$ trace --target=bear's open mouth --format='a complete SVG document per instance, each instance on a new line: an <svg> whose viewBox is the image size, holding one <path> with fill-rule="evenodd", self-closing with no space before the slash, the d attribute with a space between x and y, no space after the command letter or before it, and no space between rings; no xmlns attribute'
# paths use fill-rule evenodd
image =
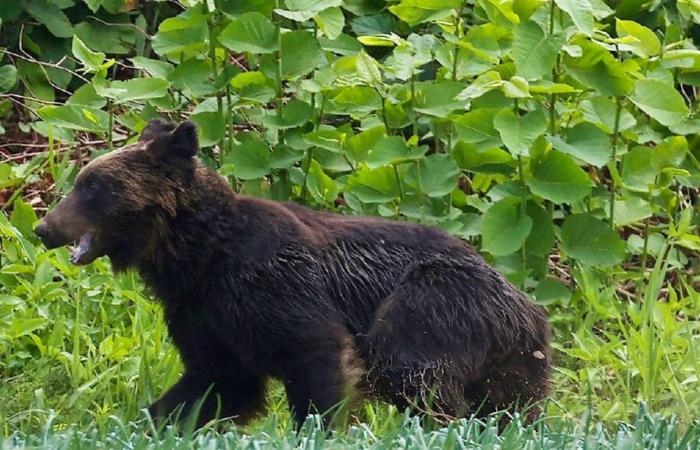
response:
<svg viewBox="0 0 700 450"><path fill-rule="evenodd" d="M90 258L89 254L93 246L94 232L87 232L80 237L79 240L75 241L70 248L71 255L70 259L73 264L80 265L89 263L95 258Z"/></svg>

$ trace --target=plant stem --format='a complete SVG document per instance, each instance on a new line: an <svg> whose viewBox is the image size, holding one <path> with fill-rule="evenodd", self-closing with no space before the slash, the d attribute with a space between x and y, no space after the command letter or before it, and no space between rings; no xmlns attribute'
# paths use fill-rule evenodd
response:
<svg viewBox="0 0 700 450"><path fill-rule="evenodd" d="M456 15L454 23L456 36L461 40L461 31L462 13L464 9L466 2L464 2L456 12ZM453 81L457 81L457 74L459 58L459 52L460 48L458 44L455 44L455 49L453 59L453 64L451 78Z"/></svg>
<svg viewBox="0 0 700 450"><path fill-rule="evenodd" d="M526 185L524 175L524 165L522 155L518 155L518 172L522 190L521 195L521 203L520 207L521 211L521 217L525 217L527 214L526 210L527 202ZM524 242L521 249L522 252L521 255L524 267L527 263L526 245Z"/></svg>
<svg viewBox="0 0 700 450"><path fill-rule="evenodd" d="M108 134L107 138L109 151L113 151L113 136L114 116L114 112L113 103L111 99L107 100L109 114L108 119Z"/></svg>
<svg viewBox="0 0 700 450"><path fill-rule="evenodd" d="M650 218L649 217L645 219L644 226L644 238L643 251L641 259L641 265L642 271L645 271L647 266L648 249L649 241ZM647 199L651 204L652 196L652 188L649 186Z"/></svg>
<svg viewBox="0 0 700 450"><path fill-rule="evenodd" d="M554 20L555 6L555 2L554 0L550 0L549 22L549 35L552 35L554 31Z"/></svg>
<svg viewBox="0 0 700 450"><path fill-rule="evenodd" d="M384 96L382 96L378 89L375 88L376 92L380 95L381 99L381 112L383 121L386 131L387 135L391 135L391 134L386 113L386 100Z"/></svg>
<svg viewBox="0 0 700 450"><path fill-rule="evenodd" d="M410 82L411 98L411 106L413 113L412 121L413 133L414 136L418 136L417 123L417 113L415 110L416 101L415 84L415 75L412 71Z"/></svg>
<svg viewBox="0 0 700 450"><path fill-rule="evenodd" d="M402 201L403 201L404 197L403 189L401 179L398 171L398 167L396 164L392 164L395 176L397 181L399 192L399 196Z"/></svg>
<svg viewBox="0 0 700 450"><path fill-rule="evenodd" d="M207 21L209 40L209 57L211 61L211 66L213 79L213 83L216 85L219 74L216 60L215 17L216 12L213 11ZM224 112L222 95L219 89L216 90L217 109L220 117L224 118ZM224 150L223 141L223 137L219 142L219 147L220 151L219 158L219 164L223 163ZM209 6L206 0L203 2L205 13L210 14Z"/></svg>
<svg viewBox="0 0 700 450"><path fill-rule="evenodd" d="M622 107L620 98L616 96L616 108L612 142L611 175L611 191L609 217L610 226L613 230L615 227L614 223L615 215L616 189L617 165L617 149L621 111Z"/></svg>
<svg viewBox="0 0 700 450"><path fill-rule="evenodd" d="M313 146L307 151L306 168L303 180L301 198L306 202L308 194L307 184L308 174L310 165L313 155ZM321 96L321 104L319 112L318 120L314 127L314 130L318 130L323 120L325 100Z"/></svg>
<svg viewBox="0 0 700 450"><path fill-rule="evenodd" d="M227 145L227 151L232 151L233 146L234 132L233 115L232 106L231 85L227 81L225 90L227 102L227 116L226 116L228 128ZM223 160L223 154L222 156L222 162Z"/></svg>

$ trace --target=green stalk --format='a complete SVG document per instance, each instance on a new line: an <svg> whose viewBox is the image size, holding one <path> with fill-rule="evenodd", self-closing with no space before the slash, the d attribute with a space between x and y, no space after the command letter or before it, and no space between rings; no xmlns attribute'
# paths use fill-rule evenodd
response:
<svg viewBox="0 0 700 450"><path fill-rule="evenodd" d="M231 87L230 83L226 83L226 88L225 90L227 102L227 126L228 130L227 143L227 151L231 152L233 148L234 130L233 117L232 104Z"/></svg>
<svg viewBox="0 0 700 450"><path fill-rule="evenodd" d="M552 35L554 30L554 20L555 6L555 2L554 0L550 0L549 22L549 35Z"/></svg>
<svg viewBox="0 0 700 450"><path fill-rule="evenodd" d="M212 15L208 18L207 23L209 38L209 57L211 61L211 65L213 80L215 84L219 75L216 60L215 24L215 12L212 12ZM217 89L216 94L217 106L217 110L221 118L224 118L224 112L223 101L221 92ZM222 164L224 154L223 137L219 142L220 153L219 158L219 163ZM205 13L210 15L210 12L207 1L203 2Z"/></svg>
<svg viewBox="0 0 700 450"><path fill-rule="evenodd" d="M399 177L398 167L396 164L392 164L392 165L397 182L399 191L399 196L402 201L404 200L404 196L402 184L400 176Z"/></svg>
<svg viewBox="0 0 700 450"><path fill-rule="evenodd" d="M411 99L411 107L413 111L412 123L413 131L413 136L418 136L417 123L417 114L415 110L415 100L416 96L415 89L415 74L412 72L410 81Z"/></svg>
<svg viewBox="0 0 700 450"><path fill-rule="evenodd" d="M375 88L376 92L381 96L381 111L383 122L384 123L387 134L390 135L390 131L388 123L388 121L386 113L386 100L384 96L382 96L378 89Z"/></svg>
<svg viewBox="0 0 700 450"><path fill-rule="evenodd" d="M307 184L308 174L310 165L313 155L313 147L310 147L307 152L306 167L304 174L302 189L301 198L306 202L308 194ZM314 127L314 130L317 131L322 123L323 119L325 102L322 96L321 99L321 104L319 112L318 120Z"/></svg>
<svg viewBox="0 0 700 450"><path fill-rule="evenodd" d="M455 27L455 33L460 40L461 38L461 32L462 14L465 7L465 1L457 11L456 9L456 15L454 23ZM457 81L457 73L459 57L459 52L460 48L459 45L455 44L455 48L453 60L452 74L451 77L453 81Z"/></svg>
<svg viewBox="0 0 700 450"><path fill-rule="evenodd" d="M611 179L611 191L609 217L610 227L614 229L615 208L616 198L616 190L617 188L615 179L617 175L617 149L621 111L622 107L620 98L616 96L616 109L612 141ZM612 171L616 172L613 175Z"/></svg>
<svg viewBox="0 0 700 450"><path fill-rule="evenodd" d="M641 261L641 266L643 271L646 270L647 264L648 249L649 239L650 219L649 217L645 219L644 226L644 236L643 251ZM650 203L652 199L652 190L649 186L647 199Z"/></svg>
<svg viewBox="0 0 700 450"><path fill-rule="evenodd" d="M108 119L108 134L107 138L109 151L113 151L113 136L114 116L114 112L113 103L111 99L107 100L109 114Z"/></svg>

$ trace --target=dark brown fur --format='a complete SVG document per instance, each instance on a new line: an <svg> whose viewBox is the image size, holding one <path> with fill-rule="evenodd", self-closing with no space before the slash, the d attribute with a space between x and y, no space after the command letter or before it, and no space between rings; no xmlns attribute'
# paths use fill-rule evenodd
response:
<svg viewBox="0 0 700 450"><path fill-rule="evenodd" d="M188 122L176 128L162 121L151 123L139 143L90 163L78 176L74 190L41 224L38 231L49 247L64 245L91 231L96 237L83 263L108 254L116 270L135 267L164 304L169 331L186 367L182 379L151 407L151 413L164 416L183 404L186 412L212 386L213 394L205 399L199 423L218 415L244 422L262 411L268 377L282 379L297 424L309 410L327 411L343 399L351 385L369 395L443 418L486 413L539 401L548 393L550 365L550 331L545 312L513 287L465 243L437 229L409 223L317 212L292 203L280 203L234 194L225 180L198 162L195 128Z"/></svg>

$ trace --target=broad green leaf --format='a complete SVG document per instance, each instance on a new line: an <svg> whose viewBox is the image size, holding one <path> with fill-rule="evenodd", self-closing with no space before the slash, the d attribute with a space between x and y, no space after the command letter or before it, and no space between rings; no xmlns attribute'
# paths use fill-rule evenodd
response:
<svg viewBox="0 0 700 450"><path fill-rule="evenodd" d="M272 53L278 50L278 39L276 27L269 19L259 12L249 12L235 19L223 30L219 36L219 41L229 49L239 53L248 52L261 54Z"/></svg>
<svg viewBox="0 0 700 450"><path fill-rule="evenodd" d="M405 81L418 76L422 73L421 67L433 60L432 50L436 47L437 42L433 35L420 35L413 33L405 41L399 38L395 35L390 35L396 45L392 53L384 62L384 66L393 73L396 78Z"/></svg>
<svg viewBox="0 0 700 450"><path fill-rule="evenodd" d="M194 52L206 48L208 39L207 16L201 13L199 8L190 8L175 17L169 18L160 23L158 31L153 37L151 42L153 50L160 55L184 52Z"/></svg>
<svg viewBox="0 0 700 450"><path fill-rule="evenodd" d="M474 144L478 149L498 147L502 144L498 132L494 126L494 116L503 109L499 108L484 108L475 110L454 117L453 121L458 139L470 144Z"/></svg>
<svg viewBox="0 0 700 450"><path fill-rule="evenodd" d="M535 94L560 94L575 93L580 91L567 84L561 83L553 83L549 81L543 80L535 83L531 83L529 86L529 92Z"/></svg>
<svg viewBox="0 0 700 450"><path fill-rule="evenodd" d="M100 69L103 63L106 54L99 52L94 52L83 43L77 35L73 35L72 46L72 53L83 65L87 69L94 71Z"/></svg>
<svg viewBox="0 0 700 450"><path fill-rule="evenodd" d="M533 299L537 304L546 305L557 303L565 305L569 303L572 294L568 287L558 280L549 277L541 280L537 287L532 294Z"/></svg>
<svg viewBox="0 0 700 450"><path fill-rule="evenodd" d="M568 57L564 58L565 64L568 71L575 79L584 85L595 89L605 96L619 96L624 95L631 91L634 85L630 75L636 68L633 62L628 61L621 63L612 56L609 51L597 44L579 39L574 42L582 49L582 56L576 58Z"/></svg>
<svg viewBox="0 0 700 450"><path fill-rule="evenodd" d="M305 75L317 68L325 56L317 40L312 33L300 30L281 34L282 75L286 79L291 79L300 77Z"/></svg>
<svg viewBox="0 0 700 450"><path fill-rule="evenodd" d="M280 16L298 22L305 22L313 18L323 11L329 8L338 7L343 4L342 0L286 0L285 3L288 9L275 9L275 13Z"/></svg>
<svg viewBox="0 0 700 450"><path fill-rule="evenodd" d="M617 106L615 100L605 97L595 97L591 99L581 102L581 109L585 119L598 125L608 134L612 134L615 126L615 119ZM618 127L619 131L625 131L635 126L636 120L634 117L623 105L620 114Z"/></svg>
<svg viewBox="0 0 700 450"><path fill-rule="evenodd" d="M399 186L393 168L388 166L384 166L375 169L363 168L355 172L349 177L347 186L350 192L356 196L361 201L367 203L385 203L396 199L400 196Z"/></svg>
<svg viewBox="0 0 700 450"><path fill-rule="evenodd" d="M42 24L55 36L59 38L71 38L74 34L74 30L69 19L54 2L49 2L42 0L23 0L22 3L24 5L25 11Z"/></svg>
<svg viewBox="0 0 700 450"><path fill-rule="evenodd" d="M155 78L167 79L174 69L173 65L165 61L137 56L129 59L135 68L143 70Z"/></svg>
<svg viewBox="0 0 700 450"><path fill-rule="evenodd" d="M517 74L527 79L537 79L550 75L556 61L557 55L565 41L565 35L562 33L556 33L552 35L547 35L540 25L533 21L529 21L521 24L517 27L514 39L512 52Z"/></svg>
<svg viewBox="0 0 700 450"><path fill-rule="evenodd" d="M494 116L494 127L498 132L504 144L510 151L514 155L528 155L530 148L536 139L545 132L547 125L547 120L542 110L538 109L530 112L520 117L516 117L514 113L511 109L504 109Z"/></svg>
<svg viewBox="0 0 700 450"><path fill-rule="evenodd" d="M363 50L357 56L355 60L355 66L359 76L363 80L365 84L376 87L382 84L382 76L379 65L375 59L370 56Z"/></svg>
<svg viewBox="0 0 700 450"><path fill-rule="evenodd" d="M268 127L284 129L297 127L302 125L309 121L313 114L313 108L307 103L298 99L294 99L284 105L281 109L276 111L272 114L265 117L262 123Z"/></svg>
<svg viewBox="0 0 700 450"><path fill-rule="evenodd" d="M342 153L345 140L345 134L333 128L322 129L311 132L304 135L304 141L314 146L325 149L332 152L338 153Z"/></svg>
<svg viewBox="0 0 700 450"><path fill-rule="evenodd" d="M422 23L442 19L452 14L456 10L460 8L462 4L461 0L402 0L399 4L388 7L390 11L399 18L412 26Z"/></svg>
<svg viewBox="0 0 700 450"><path fill-rule="evenodd" d="M490 22L500 26L509 27L513 24L518 24L520 21L520 17L513 11L513 0L476 0L476 4L484 9Z"/></svg>
<svg viewBox="0 0 700 450"><path fill-rule="evenodd" d="M528 184L533 193L556 203L572 203L582 199L589 194L592 184L586 173L567 155L553 150L534 162L533 177Z"/></svg>
<svg viewBox="0 0 700 450"><path fill-rule="evenodd" d="M361 44L354 38L346 34L341 33L336 39L332 40L325 37L319 37L319 42L323 50L346 56L350 56L359 53L362 49Z"/></svg>
<svg viewBox="0 0 700 450"><path fill-rule="evenodd" d="M589 0L554 0L558 7L567 13L571 18L578 29L587 36L591 36L593 34L594 26L594 19L593 8Z"/></svg>
<svg viewBox="0 0 700 450"><path fill-rule="evenodd" d="M402 42L401 38L395 35L380 34L378 35L358 36L357 39L359 42L366 46L377 47L393 47L398 45Z"/></svg>
<svg viewBox="0 0 700 450"><path fill-rule="evenodd" d="M385 135L385 131L384 127L380 125L359 133L346 140L346 151L349 158L354 161L359 162L367 161L366 160L370 151L379 140Z"/></svg>
<svg viewBox="0 0 700 450"><path fill-rule="evenodd" d="M532 219L528 216L522 214L521 209L520 199L509 197L501 200L493 204L486 212L483 217L482 226L482 250L486 251L495 256L501 256L513 253L522 247L532 228Z"/></svg>
<svg viewBox="0 0 700 450"><path fill-rule="evenodd" d="M107 88L96 88L99 95L114 99L116 103L125 103L131 101L159 98L167 95L169 83L165 80L154 78L136 78L123 81L112 81Z"/></svg>
<svg viewBox="0 0 700 450"><path fill-rule="evenodd" d="M452 81L434 81L436 82L416 83L416 96L414 110L420 113L441 118L447 118L450 113L463 108L463 103L455 98L463 89L464 84Z"/></svg>
<svg viewBox="0 0 700 450"><path fill-rule="evenodd" d="M13 210L9 221L23 234L26 239L34 239L33 225L38 219L32 207L23 201L20 197L15 200L13 204Z"/></svg>
<svg viewBox="0 0 700 450"><path fill-rule="evenodd" d="M82 105L65 105L61 106L47 106L40 108L37 112L40 117L47 122L52 125L78 131L82 131L98 133L105 133L108 127L109 117L107 113L98 109Z"/></svg>
<svg viewBox="0 0 700 450"><path fill-rule="evenodd" d="M637 223L638 223L651 216L653 212L651 206L647 200L639 197L630 197L625 200L619 200L616 202L615 225L618 227L622 227Z"/></svg>
<svg viewBox="0 0 700 450"><path fill-rule="evenodd" d="M75 24L75 33L83 42L88 43L92 50L97 51L112 55L119 54L124 55L133 52L137 37L137 31L131 24L104 23L94 20L89 20ZM144 36L139 33L140 39Z"/></svg>
<svg viewBox="0 0 700 450"><path fill-rule="evenodd" d="M367 157L367 163L370 168L373 168L385 165L394 165L401 164L405 162L422 158L425 154L427 150L427 146L423 146L416 148L409 148L403 138L399 136L389 136L383 138L377 142L370 150Z"/></svg>
<svg viewBox="0 0 700 450"><path fill-rule="evenodd" d="M546 0L514 0L512 6L513 10L519 17L521 21L527 21L532 15L540 6L546 2Z"/></svg>
<svg viewBox="0 0 700 450"><path fill-rule="evenodd" d="M525 249L528 254L533 255L540 255L544 256L549 254L555 242L554 228L551 217L543 207L533 201L529 201L526 206L526 213L532 221L532 228L525 242Z"/></svg>
<svg viewBox="0 0 700 450"><path fill-rule="evenodd" d="M273 151L271 155L271 167L277 169L289 169L304 158L308 154L302 150L295 149L287 145L278 145Z"/></svg>
<svg viewBox="0 0 700 450"><path fill-rule="evenodd" d="M677 167L685 157L688 148L687 141L684 137L675 136L667 139L654 148L640 146L632 149L624 155L621 174L623 182L627 188L643 192L648 192L649 186L655 184L656 177L660 174L663 169Z"/></svg>
<svg viewBox="0 0 700 450"><path fill-rule="evenodd" d="M517 76L513 76L508 80L504 80L500 88L500 90L504 93L506 97L511 98L527 98L531 97L529 90L529 83L524 78Z"/></svg>
<svg viewBox="0 0 700 450"><path fill-rule="evenodd" d="M477 98L493 90L498 88L504 83L499 73L495 71L489 71L479 76L467 87L456 96L456 100L465 101Z"/></svg>
<svg viewBox="0 0 700 450"><path fill-rule="evenodd" d="M198 136L200 144L203 147L211 146L216 144L224 138L226 130L226 125L225 118L217 112L204 111L190 116L190 119L196 124L199 131Z"/></svg>
<svg viewBox="0 0 700 450"><path fill-rule="evenodd" d="M418 164L411 165L406 173L405 182L417 190L426 194L430 197L440 197L449 194L454 188L460 172L459 168L451 156L442 154L433 154L420 161Z"/></svg>
<svg viewBox="0 0 700 450"><path fill-rule="evenodd" d="M585 264L607 267L620 263L624 259L625 251L625 244L611 228L608 224L588 214L576 214L568 217L564 222L561 232L561 249L569 256Z"/></svg>
<svg viewBox="0 0 700 450"><path fill-rule="evenodd" d="M315 22L324 35L330 39L335 39L339 37L345 24L345 18L342 11L339 7L331 7L322 11L313 18Z"/></svg>
<svg viewBox="0 0 700 450"><path fill-rule="evenodd" d="M270 17L277 2L276 0L215 0L216 8L232 18L236 18L243 14L254 11L259 12L266 16Z"/></svg>
<svg viewBox="0 0 700 450"><path fill-rule="evenodd" d="M473 144L469 144L460 140L454 147L452 154L453 157L461 169L479 172L489 172L489 166L499 167L505 164L510 164L513 160L512 156L506 151L500 148L477 149Z"/></svg>
<svg viewBox="0 0 700 450"><path fill-rule="evenodd" d="M629 44L635 54L643 58L648 58L652 56L657 56L661 50L661 45L659 39L652 30L638 23L631 21L616 19L616 28L618 36L622 38L629 36L633 37L636 41Z"/></svg>
<svg viewBox="0 0 700 450"><path fill-rule="evenodd" d="M333 104L337 108L335 112L339 114L364 115L375 111L381 107L381 98L377 92L372 87L358 86L339 88L331 98Z"/></svg>
<svg viewBox="0 0 700 450"><path fill-rule="evenodd" d="M205 96L214 92L215 89L213 81L211 80L212 74L210 62L208 61L192 58L178 64L168 78L171 83L173 88L183 90L186 95L196 97Z"/></svg>
<svg viewBox="0 0 700 450"><path fill-rule="evenodd" d="M241 144L234 146L226 162L233 164L233 174L240 179L247 180L260 178L270 173L271 169L271 156L268 144L253 135L247 135L242 138Z"/></svg>
<svg viewBox="0 0 700 450"><path fill-rule="evenodd" d="M321 204L331 204L337 197L339 190L334 180L323 171L323 167L315 160L311 160L308 172L306 183L307 188L317 202Z"/></svg>
<svg viewBox="0 0 700 450"><path fill-rule="evenodd" d="M565 131L563 140L560 136L549 136L548 138L555 149L568 154L597 167L602 167L609 161L611 154L611 145L609 137L598 127L588 122L585 122Z"/></svg>
<svg viewBox="0 0 700 450"><path fill-rule="evenodd" d="M13 65L9 64L7 65L0 66L0 93L8 92L13 88L16 82L17 78L17 68Z"/></svg>
<svg viewBox="0 0 700 450"><path fill-rule="evenodd" d="M241 99L259 103L265 103L273 99L276 95L273 80L265 76L262 72L254 71L244 72L235 75L231 80L231 84L239 95Z"/></svg>
<svg viewBox="0 0 700 450"><path fill-rule="evenodd" d="M658 80L652 79L642 79L635 82L634 91L630 98L640 109L663 125L669 126L680 122L689 114L689 110L683 98L673 86Z"/></svg>

